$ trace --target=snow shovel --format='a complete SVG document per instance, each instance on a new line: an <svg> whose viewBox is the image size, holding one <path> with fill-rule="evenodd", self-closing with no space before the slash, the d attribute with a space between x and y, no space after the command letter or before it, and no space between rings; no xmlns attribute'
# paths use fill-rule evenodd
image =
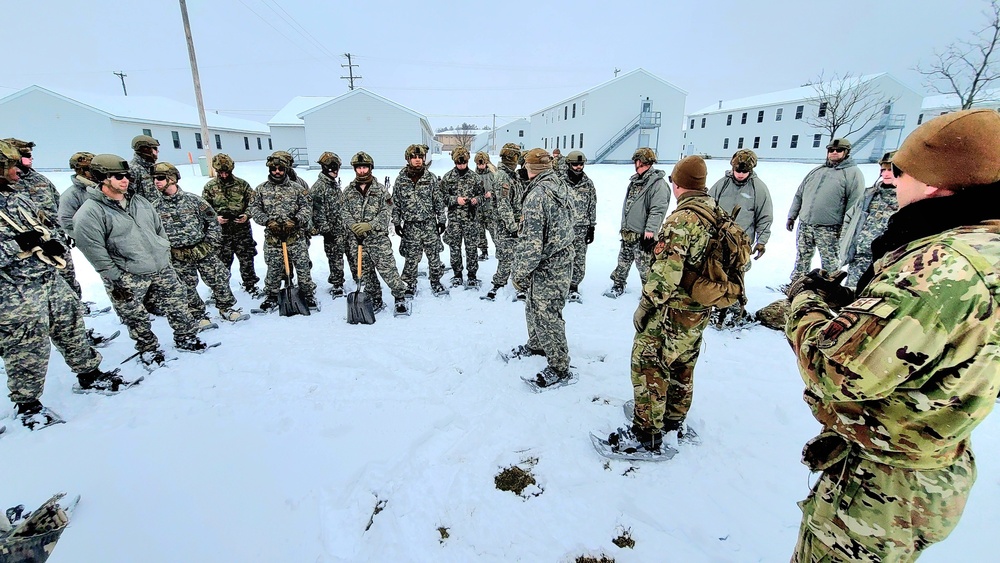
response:
<svg viewBox="0 0 1000 563"><path fill-rule="evenodd" d="M357 289L347 295L347 305L348 311L347 322L350 324L374 324L376 320L374 309L370 297L365 293L361 291L362 259L362 247L359 243L357 258L357 271L359 283Z"/></svg>
<svg viewBox="0 0 1000 563"><path fill-rule="evenodd" d="M286 243L282 241L282 246L285 276L283 282L283 287L279 290L278 297L278 311L280 316L309 315L311 314L307 305L303 300L296 286L292 284L290 268Z"/></svg>

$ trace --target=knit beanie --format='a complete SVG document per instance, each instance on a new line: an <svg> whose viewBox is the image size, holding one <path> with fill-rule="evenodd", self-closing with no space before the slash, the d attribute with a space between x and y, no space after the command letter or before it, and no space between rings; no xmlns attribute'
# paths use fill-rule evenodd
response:
<svg viewBox="0 0 1000 563"><path fill-rule="evenodd" d="M537 174L552 168L552 157L547 151L541 148L533 148L524 154L524 165L527 170L532 173Z"/></svg>
<svg viewBox="0 0 1000 563"><path fill-rule="evenodd" d="M990 109L975 109L954 112L934 118L920 126L909 135L892 158L892 164L919 181L933 187L953 190L976 186L993 184L1000 181L1000 113Z"/></svg>
<svg viewBox="0 0 1000 563"><path fill-rule="evenodd" d="M691 190L706 190L707 166L704 159L700 156L693 155L684 158L676 163L670 176L671 181L679 187Z"/></svg>

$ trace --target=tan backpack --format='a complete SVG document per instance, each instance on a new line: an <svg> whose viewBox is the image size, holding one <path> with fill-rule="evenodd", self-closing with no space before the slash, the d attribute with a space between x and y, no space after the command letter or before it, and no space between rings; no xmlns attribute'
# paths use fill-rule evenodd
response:
<svg viewBox="0 0 1000 563"><path fill-rule="evenodd" d="M737 205L731 214L716 206L716 211L689 199L678 207L694 212L703 223L711 227L712 237L708 245L706 256L700 271L684 270L680 285L687 290L693 299L704 306L729 307L738 301L745 306L747 299L745 294L744 275L751 253L751 246L749 238L735 220L741 208Z"/></svg>

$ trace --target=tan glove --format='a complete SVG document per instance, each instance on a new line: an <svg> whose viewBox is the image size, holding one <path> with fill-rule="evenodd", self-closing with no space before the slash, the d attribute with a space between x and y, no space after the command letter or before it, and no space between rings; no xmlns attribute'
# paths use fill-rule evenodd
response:
<svg viewBox="0 0 1000 563"><path fill-rule="evenodd" d="M654 306L652 302L644 296L640 300L637 308L633 316L633 324L636 332L642 332L646 327L650 314L653 310Z"/></svg>

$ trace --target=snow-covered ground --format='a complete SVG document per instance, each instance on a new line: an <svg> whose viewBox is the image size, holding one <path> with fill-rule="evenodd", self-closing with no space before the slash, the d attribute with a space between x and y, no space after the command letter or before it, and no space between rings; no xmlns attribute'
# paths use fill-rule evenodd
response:
<svg viewBox="0 0 1000 563"><path fill-rule="evenodd" d="M511 301L511 286L497 302L480 301L478 292L455 290L445 299L431 297L425 277L409 319L382 313L374 325L347 325L345 300L332 301L325 293L328 267L317 242L311 248L323 311L308 317L259 316L202 335L223 345L201 356L184 354L171 366L149 375L140 387L113 397L72 394L73 375L54 350L43 401L69 422L32 434L13 422L10 402L0 402L9 432L0 439L0 508L20 503L35 507L57 490L81 494L83 499L54 553L53 562L571 561L581 555L606 555L620 562L786 562L794 545L800 514L795 503L806 496L812 479L799 460L801 447L819 428L801 399L802 384L784 336L761 327L735 334L708 329L696 374L696 392L690 419L705 441L665 463L608 462L593 451L587 432L605 433L624 423L621 405L632 397L629 370L633 310L640 291L634 267L626 295L617 301L602 297L616 259L620 205L632 166L587 166L598 188L599 222L582 288L584 303L564 308L572 362L582 377L577 385L533 395L518 377L544 366L538 357L504 364L496 353L526 341L522 304ZM975 431L980 476L961 524L951 538L927 551L924 561L993 561L996 506L1000 500L1000 422L995 414ZM766 288L785 282L794 260L794 237L782 227L791 198L808 165L763 162L757 167L775 201L775 224L767 252L748 274L749 307L754 311L780 296ZM495 488L494 476L515 463L531 471L538 483L520 496ZM74 254L86 298L108 305L108 297L84 257ZM125 334L103 351L106 370L135 351ZM255 186L267 175L263 163L240 163L235 172ZM185 164L181 186L198 194L205 180ZM112 314L87 321L100 333L123 329ZM157 319L153 327L165 347L172 342L166 320ZM709 160L710 182L720 177L729 163ZM611 541L626 531L636 543L632 549L616 547ZM492 258L481 265L479 277L488 281L497 266ZM432 169L442 175L452 163L439 155ZM243 291L235 290L244 310L256 305ZM69 185L67 173L49 174L61 188ZM869 183L877 177L877 165L863 165ZM132 377L144 372L129 362L121 370ZM376 169L376 177L396 176L396 170ZM264 277L263 256L258 254L257 272ZM311 183L318 171L300 172Z"/></svg>

